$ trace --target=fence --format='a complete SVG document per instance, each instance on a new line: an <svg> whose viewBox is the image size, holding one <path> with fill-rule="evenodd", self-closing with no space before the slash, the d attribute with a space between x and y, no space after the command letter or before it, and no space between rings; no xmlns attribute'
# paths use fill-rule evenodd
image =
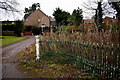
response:
<svg viewBox="0 0 120 80"><path fill-rule="evenodd" d="M43 40L45 41L40 41L40 55L45 56L45 55L49 55L48 59L49 58L52 56L58 57L59 58L58 62L66 63L74 65L76 65L78 69L79 68L86 72L91 73L92 73L97 76L107 78L118 78L116 79L120 78L120 47L119 45L115 46L114 45L110 46L100 45L93 43L94 44L89 43L74 41L54 41L50 40L52 41L46 40L47 41ZM62 56L62 59L60 59L60 56Z"/></svg>

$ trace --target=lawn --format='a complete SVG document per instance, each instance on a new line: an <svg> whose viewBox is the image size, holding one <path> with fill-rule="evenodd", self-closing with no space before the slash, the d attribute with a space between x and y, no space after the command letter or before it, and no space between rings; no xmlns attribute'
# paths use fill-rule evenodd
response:
<svg viewBox="0 0 120 80"><path fill-rule="evenodd" d="M10 36L0 36L0 46L3 46L14 43L15 42L19 41L23 39L26 39L26 37L22 37Z"/></svg>

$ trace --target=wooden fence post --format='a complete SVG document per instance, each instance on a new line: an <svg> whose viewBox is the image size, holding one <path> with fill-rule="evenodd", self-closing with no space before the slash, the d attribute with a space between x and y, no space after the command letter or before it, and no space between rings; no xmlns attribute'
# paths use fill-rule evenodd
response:
<svg viewBox="0 0 120 80"><path fill-rule="evenodd" d="M104 47L102 42L102 64L104 67L104 54L103 56L104 52ZM101 76L103 74L104 70L101 70ZM103 69L103 68L102 67L102 69Z"/></svg>
<svg viewBox="0 0 120 80"><path fill-rule="evenodd" d="M110 67L111 73L110 74L110 78L113 78L113 72L114 62L113 64L114 60L113 62L114 58L114 54L113 56L114 48L113 47L114 47L112 43L112 53L111 52L112 63L110 63Z"/></svg>
<svg viewBox="0 0 120 80"><path fill-rule="evenodd" d="M107 44L106 51L106 57L105 68L106 68L105 72L106 76L104 77L108 78L108 65L107 67L108 61L108 46Z"/></svg>
<svg viewBox="0 0 120 80"><path fill-rule="evenodd" d="M93 43L93 48L92 46L93 50L93 64L95 64L95 55L96 50L95 43ZM95 70L93 70L93 73L95 73ZM95 69L95 65L93 66Z"/></svg>
<svg viewBox="0 0 120 80"><path fill-rule="evenodd" d="M117 48L117 63L116 70L114 71L118 72L116 74L117 80L120 78L118 78L120 75L120 71L119 73L120 69L120 56L119 51L120 53L120 47L118 43Z"/></svg>

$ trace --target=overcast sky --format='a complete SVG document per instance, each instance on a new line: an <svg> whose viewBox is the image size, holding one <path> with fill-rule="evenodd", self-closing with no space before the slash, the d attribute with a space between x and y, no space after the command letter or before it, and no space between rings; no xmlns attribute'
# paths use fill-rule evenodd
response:
<svg viewBox="0 0 120 80"><path fill-rule="evenodd" d="M20 5L14 7L18 7L16 8L22 11L21 12L20 14L16 13L18 14L14 13L15 14L9 14L2 10L0 10L0 21L3 20L16 20L21 19L19 20L23 19L24 13L24 8L27 7L27 8L33 4L34 3L40 3L40 7L41 9L46 15L54 17L52 15L55 9L55 8L59 7L64 10L69 12L72 13L74 9L77 9L78 7L82 9L84 10L82 11L85 11L84 6L83 8L84 2L90 3L88 1L90 0L16 0ZM92 14L88 11L86 11L90 13L83 13L85 19L86 18L90 18L93 14L94 16L93 12Z"/></svg>

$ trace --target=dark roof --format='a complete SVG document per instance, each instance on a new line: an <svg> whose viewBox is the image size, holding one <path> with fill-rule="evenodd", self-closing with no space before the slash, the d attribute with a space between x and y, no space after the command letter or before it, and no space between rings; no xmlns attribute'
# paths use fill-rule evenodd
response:
<svg viewBox="0 0 120 80"><path fill-rule="evenodd" d="M94 19L86 19L85 18L84 23L94 23Z"/></svg>
<svg viewBox="0 0 120 80"><path fill-rule="evenodd" d="M52 26L56 26L56 21L50 21L50 25Z"/></svg>
<svg viewBox="0 0 120 80"><path fill-rule="evenodd" d="M26 18L31 14L25 14L24 17L24 19L28 19Z"/></svg>
<svg viewBox="0 0 120 80"><path fill-rule="evenodd" d="M56 21L50 16L49 15L50 21Z"/></svg>

